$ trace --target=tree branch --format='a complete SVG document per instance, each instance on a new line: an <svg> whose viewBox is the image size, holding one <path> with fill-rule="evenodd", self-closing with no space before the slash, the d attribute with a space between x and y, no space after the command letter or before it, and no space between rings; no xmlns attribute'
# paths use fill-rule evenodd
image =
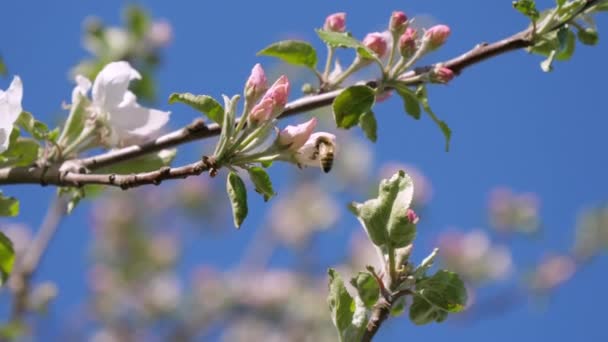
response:
<svg viewBox="0 0 608 342"><path fill-rule="evenodd" d="M35 237L31 242L12 274L10 281L15 294L12 307L11 318L11 322L18 324L22 322L27 311L28 300L31 288L31 279L47 249L50 242L54 236L60 223L66 212L66 204L64 200L58 197L53 200L49 207L41 225Z"/></svg>
<svg viewBox="0 0 608 342"><path fill-rule="evenodd" d="M192 141L204 139L219 135L221 128L216 124L206 125L202 119L196 119L193 123L144 144L131 146L103 153L86 158L67 160L62 163L76 163L89 170L93 170L113 165L117 163L176 146ZM115 185L108 179L109 175L83 175L77 176L72 173L59 177L57 172L51 172L52 177L44 175L50 170L38 166L26 168L18 168L9 167L0 169L0 185L7 184L50 184L62 186L76 186L90 183L94 184ZM527 47L534 43L532 27L491 44L483 43L464 53L440 64L450 69L457 75L467 68L490 58L512 51ZM283 118L330 105L343 89L339 89L326 93L303 97L287 104L283 113L279 118ZM436 65L423 66L404 74L405 78L415 77L432 69ZM596 4L599 0L588 0L572 18L574 18ZM364 82L371 87L376 87L378 83L375 79ZM552 30L557 30L570 21L566 21L552 28ZM146 173L144 178L161 179ZM55 166L50 169L60 170L60 166Z"/></svg>

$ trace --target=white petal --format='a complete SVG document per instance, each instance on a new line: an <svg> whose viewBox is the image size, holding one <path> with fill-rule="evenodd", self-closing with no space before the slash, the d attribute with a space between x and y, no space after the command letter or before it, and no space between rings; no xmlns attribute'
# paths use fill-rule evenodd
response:
<svg viewBox="0 0 608 342"><path fill-rule="evenodd" d="M5 151L8 147L10 135L12 131L14 123L22 112L22 108L21 103L23 95L23 89L22 82L19 76L15 76L9 87L6 91L0 91L0 153Z"/></svg>
<svg viewBox="0 0 608 342"><path fill-rule="evenodd" d="M118 136L118 140L122 142L139 143L154 138L161 128L168 122L170 113L154 109L143 107L134 102L130 102L129 96L125 96L125 101L121 107L117 107L110 113L109 122L113 130Z"/></svg>
<svg viewBox="0 0 608 342"><path fill-rule="evenodd" d="M77 75L75 78L76 85L73 90L72 95L72 102L70 103L74 104L80 101L80 97L86 97L87 94L91 87L91 81L87 78L81 75Z"/></svg>
<svg viewBox="0 0 608 342"><path fill-rule="evenodd" d="M108 63L99 73L96 78L93 85L92 96L93 104L101 108L112 108L117 106L122 102L130 81L136 79L141 79L141 75L127 62L123 61Z"/></svg>

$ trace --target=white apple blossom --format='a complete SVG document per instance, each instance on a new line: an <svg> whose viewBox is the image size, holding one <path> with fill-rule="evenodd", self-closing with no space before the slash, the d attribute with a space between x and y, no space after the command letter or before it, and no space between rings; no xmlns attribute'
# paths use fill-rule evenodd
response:
<svg viewBox="0 0 608 342"><path fill-rule="evenodd" d="M108 63L99 73L92 85L92 101L88 109L95 121L100 120L108 130L101 135L105 144L112 146L121 146L143 142L155 136L168 121L170 113L140 106L135 95L127 89L131 80L141 79L141 75L126 61ZM73 98L80 94L85 95L91 87L91 82L79 74L76 78L77 85L72 94Z"/></svg>
<svg viewBox="0 0 608 342"><path fill-rule="evenodd" d="M13 127L14 122L17 120L22 110L21 104L23 93L23 89L22 82L19 76L15 76L12 81L9 87L6 91L0 90L0 153L5 151L9 148L10 137Z"/></svg>
<svg viewBox="0 0 608 342"><path fill-rule="evenodd" d="M321 159L329 157L333 159L337 149L336 140L336 136L326 132L317 132L310 135L310 136L303 146L298 149L294 156L299 166L311 166L322 167ZM321 145L326 145L330 150L332 156L322 156L320 151Z"/></svg>

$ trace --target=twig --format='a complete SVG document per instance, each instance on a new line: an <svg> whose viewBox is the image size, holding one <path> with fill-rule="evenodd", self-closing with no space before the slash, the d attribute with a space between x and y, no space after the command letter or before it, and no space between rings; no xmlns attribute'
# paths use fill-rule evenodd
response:
<svg viewBox="0 0 608 342"><path fill-rule="evenodd" d="M414 293L410 290L406 289L397 292L388 298L384 297L380 297L378 301L372 310L368 324L365 332L362 338L362 342L368 342L372 340L372 339L379 329L382 323L389 317L393 304L400 298L405 295L411 295Z"/></svg>
<svg viewBox="0 0 608 342"><path fill-rule="evenodd" d="M164 149L174 147L192 141L199 140L219 135L221 129L218 124L207 125L199 118L189 125L144 144L131 146L86 158L68 160L63 163L77 163L90 170L94 170ZM490 44L486 43L480 44L459 56L439 64L451 69L455 74L459 74L466 68L498 55L530 46L534 41L532 37L532 27L508 37ZM289 103L280 118L283 118L330 105L343 89L339 89L326 93L304 97ZM24 168L14 168L8 167L0 169L0 185L7 184L40 183L40 176L45 173L40 167ZM431 70L436 65L424 66L404 74L404 78L411 78ZM595 4L599 0L588 0L579 10L573 18ZM373 79L365 83L373 88L379 83ZM564 22L551 29L557 30L568 22ZM49 182L47 184L63 185L63 183ZM103 182L98 184L107 184ZM57 166L57 170L61 167Z"/></svg>
<svg viewBox="0 0 608 342"><path fill-rule="evenodd" d="M15 292L11 315L11 322L19 324L21 323L27 311L28 300L31 288L31 279L47 249L50 242L54 236L60 223L66 212L66 202L62 199L58 197L51 203L35 237L30 244L14 270L10 280Z"/></svg>
<svg viewBox="0 0 608 342"><path fill-rule="evenodd" d="M110 173L102 174L71 172L69 171L63 172L56 166L52 166L46 169L38 167L19 167L8 169L8 173L3 172L6 170L0 170L0 179L10 179L12 184L26 184L37 183L43 185L52 185L66 187L80 187L84 185L96 184L110 186L118 187L124 190L131 188L150 184L159 185L163 180L174 179L182 179L191 176L199 175L206 171L210 171L212 176L216 170L215 162L210 158L204 157L199 161L178 167L163 167L157 170L147 172L128 174L118 174Z"/></svg>

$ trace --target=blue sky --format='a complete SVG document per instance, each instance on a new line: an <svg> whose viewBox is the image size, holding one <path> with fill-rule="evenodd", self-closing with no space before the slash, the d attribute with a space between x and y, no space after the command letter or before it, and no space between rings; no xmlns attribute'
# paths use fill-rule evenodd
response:
<svg viewBox="0 0 608 342"><path fill-rule="evenodd" d="M430 249L438 231L450 225L468 229L486 226L485 207L489 189L497 185L508 185L516 190L537 192L542 200L541 212L545 229L541 242L514 241L514 252L517 264L526 265L535 261L547 250L566 252L572 242L576 215L581 209L607 202L608 191L605 130L608 120L605 106L608 46L602 35L608 27L608 16L599 14L600 44L594 48L578 45L572 61L556 64L553 73L543 73L539 67L540 57L520 51L501 56L468 69L447 86L432 87L430 93L433 109L451 125L453 135L451 152L444 153L442 136L430 120L412 121L402 111L400 103L395 98L377 108L380 139L374 146L376 162L398 160L416 165L426 173L433 183L435 194L430 207L432 214L421 227L419 247ZM165 62L159 74L159 98L164 99L172 92L188 91L216 96L240 92L252 65L258 62L270 65L275 61L254 56L256 52L271 42L295 36L312 42L323 51L312 29L321 25L326 15L338 11L348 12L347 25L358 38L371 31L382 30L392 10L400 9L431 23L445 23L453 29L447 46L426 60L432 63L464 52L480 42L496 40L518 31L527 25L526 19L511 9L511 1L398 1L356 2L314 0L297 2L276 1L254 2L190 2L140 1L154 16L168 19L174 27L174 40L164 55ZM59 114L61 101L68 101L73 85L67 75L69 68L87 55L81 45L82 20L88 15L100 16L106 24L119 24L123 1L23 1L5 2L0 23L0 51L11 72L22 77L25 91L24 108L50 123ZM415 327L404 319L394 320L380 331L379 340L454 338L473 341L564 340L583 337L590 342L608 339L603 310L608 301L602 294L608 262L605 257L596 260L560 289L547 306L542 308L524 303L504 314L475 321ZM57 281L61 291L52 313L58 316L82 302L86 250L81 241L88 241L88 205L84 205L65 221L40 269L39 278ZM22 200L22 215L17 219L37 227L54 190L49 188L12 186L1 190ZM204 253L190 255L193 264L201 257L229 265L235 261L222 250L228 244L244 245L253 232L242 230L227 238L222 247L203 240ZM171 126L176 129L197 115L184 107L170 107L161 101L160 108L173 110ZM248 218L253 222L260 222L265 206L256 204L257 215ZM11 78L0 79L0 87L5 89ZM552 5L554 1L539 1L540 8ZM352 218L344 217L346 226L354 226Z"/></svg>

